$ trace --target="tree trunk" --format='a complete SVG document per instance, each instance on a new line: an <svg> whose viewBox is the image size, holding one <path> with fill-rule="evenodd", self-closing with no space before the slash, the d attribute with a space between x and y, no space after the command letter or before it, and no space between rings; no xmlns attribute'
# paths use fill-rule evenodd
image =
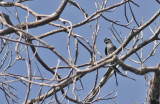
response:
<svg viewBox="0 0 160 104"><path fill-rule="evenodd" d="M148 100L148 104L159 104L159 97L160 83L160 73L156 73L156 71L153 76L153 78L150 83L149 94L148 93L149 97Z"/></svg>

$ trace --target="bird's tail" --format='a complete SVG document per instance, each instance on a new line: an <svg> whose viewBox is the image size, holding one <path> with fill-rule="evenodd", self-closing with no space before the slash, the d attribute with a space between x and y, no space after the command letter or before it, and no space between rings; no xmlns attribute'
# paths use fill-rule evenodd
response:
<svg viewBox="0 0 160 104"><path fill-rule="evenodd" d="M116 85L118 86L117 76L116 72L121 75L130 79L135 80L137 80L126 75L119 71L117 67L115 66L117 65L114 65L110 67L114 70L114 72L116 80Z"/></svg>
<svg viewBox="0 0 160 104"><path fill-rule="evenodd" d="M118 83L116 71L114 69L114 72L116 80L116 86L118 86Z"/></svg>

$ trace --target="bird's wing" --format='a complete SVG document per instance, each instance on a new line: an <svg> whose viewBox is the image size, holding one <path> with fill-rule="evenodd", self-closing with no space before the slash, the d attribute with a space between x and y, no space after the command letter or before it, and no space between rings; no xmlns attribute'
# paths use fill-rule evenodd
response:
<svg viewBox="0 0 160 104"><path fill-rule="evenodd" d="M106 57L108 55L107 51L107 47L106 46L105 51Z"/></svg>
<svg viewBox="0 0 160 104"><path fill-rule="evenodd" d="M116 46L114 46L114 50L118 49L116 47Z"/></svg>

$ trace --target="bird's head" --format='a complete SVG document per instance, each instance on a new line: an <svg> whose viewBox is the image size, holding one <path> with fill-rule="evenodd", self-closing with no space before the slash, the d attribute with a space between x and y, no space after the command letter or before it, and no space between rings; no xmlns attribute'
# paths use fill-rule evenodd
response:
<svg viewBox="0 0 160 104"><path fill-rule="evenodd" d="M109 38L105 38L104 42L107 44L108 43L112 43L112 42Z"/></svg>

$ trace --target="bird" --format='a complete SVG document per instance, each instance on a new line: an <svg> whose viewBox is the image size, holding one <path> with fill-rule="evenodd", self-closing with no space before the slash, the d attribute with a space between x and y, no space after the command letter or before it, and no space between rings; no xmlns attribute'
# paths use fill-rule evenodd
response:
<svg viewBox="0 0 160 104"><path fill-rule="evenodd" d="M105 38L104 41L106 43L105 52L106 56L113 53L117 48L116 47L109 38ZM116 66L117 66L116 63L115 64L114 62L110 64L114 64L110 67L114 70L114 72L116 80L116 85L118 86L117 76L116 72L121 75L130 79L135 80L136 80L136 79L129 77L121 72L119 70Z"/></svg>
<svg viewBox="0 0 160 104"><path fill-rule="evenodd" d="M106 47L105 47L105 53L107 57L107 55L112 54L117 49L116 46L113 45L112 41L109 38L105 38L104 41L106 43ZM112 69L114 69L115 78L116 78L116 84L118 86L117 75L116 72L121 72L117 68L116 65L114 65L112 66ZM113 63L113 64L115 64Z"/></svg>

